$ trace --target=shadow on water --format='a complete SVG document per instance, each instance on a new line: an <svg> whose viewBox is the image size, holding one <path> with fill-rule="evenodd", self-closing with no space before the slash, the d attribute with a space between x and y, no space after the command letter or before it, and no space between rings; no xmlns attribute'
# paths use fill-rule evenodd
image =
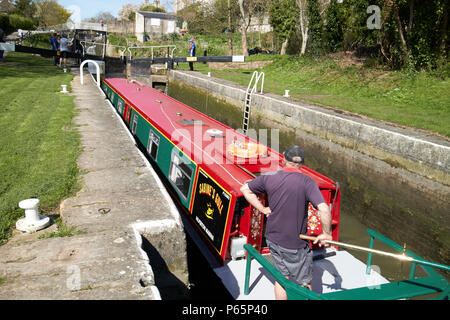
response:
<svg viewBox="0 0 450 320"><path fill-rule="evenodd" d="M161 255L155 247L151 244L149 240L142 236L142 249L145 251L149 258L154 275L155 286L158 288L162 300L183 300L187 298L188 294L188 289L183 282L176 277L169 269L165 261Z"/></svg>
<svg viewBox="0 0 450 320"><path fill-rule="evenodd" d="M142 236L142 248L148 255L154 275L155 286L158 288L162 300L209 300L216 301L233 300L231 295L224 286L222 282L209 265L207 261L186 231L186 245L187 261L189 277L189 285L187 286L170 270L160 253L151 243L148 239Z"/></svg>
<svg viewBox="0 0 450 320"><path fill-rule="evenodd" d="M187 232L186 234L187 258L188 262L189 278L190 285L189 298L193 300L218 300L222 301L227 300L233 300L232 296L225 287L219 277L215 273L205 258Z"/></svg>

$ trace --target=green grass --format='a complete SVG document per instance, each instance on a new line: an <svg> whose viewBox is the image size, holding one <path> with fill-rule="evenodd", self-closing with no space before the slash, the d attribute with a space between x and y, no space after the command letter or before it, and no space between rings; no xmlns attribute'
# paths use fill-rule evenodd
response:
<svg viewBox="0 0 450 320"><path fill-rule="evenodd" d="M60 201L74 192L78 187L77 183L79 172L76 161L81 150L79 132L72 126L72 119L75 114L73 97L59 93L62 84L70 85L73 76L53 66L51 59L46 59L28 54L10 53L5 59L5 63L0 64L0 126L2 134L0 136L0 243L8 238L17 219L24 215L24 210L18 207L18 202L26 198L37 197L41 200L40 211L46 213L53 211L59 205Z"/></svg>
<svg viewBox="0 0 450 320"><path fill-rule="evenodd" d="M82 231L77 230L76 227L70 227L64 224L59 216L58 217L54 219L54 222L57 226L57 231L53 232L47 232L39 236L38 238L41 239L60 237L69 237L85 233Z"/></svg>
<svg viewBox="0 0 450 320"><path fill-rule="evenodd" d="M308 57L269 55L250 56L250 61L273 59L273 63L261 69L265 74L264 91L283 95L285 90L290 90L290 95L295 98L356 113L406 126L427 129L450 138L450 83L449 70L450 64L446 65L440 74L423 72L411 73L399 71L391 71L375 66L342 66L339 61L326 57L317 60ZM194 69L203 73L211 72L212 76L230 80L247 87L254 70L211 70L207 64L196 63ZM188 69L188 63L177 66L181 69Z"/></svg>

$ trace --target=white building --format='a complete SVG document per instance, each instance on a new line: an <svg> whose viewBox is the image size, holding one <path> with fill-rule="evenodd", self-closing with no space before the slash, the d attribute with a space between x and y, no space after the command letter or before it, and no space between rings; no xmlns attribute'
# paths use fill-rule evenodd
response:
<svg viewBox="0 0 450 320"><path fill-rule="evenodd" d="M265 14L264 16L260 17L251 17L250 24L247 30L249 32L259 32L264 33L274 31L269 22L269 14ZM217 0L174 0L174 12L176 13L185 7L195 3L201 3L208 4ZM185 27L182 28L185 29Z"/></svg>
<svg viewBox="0 0 450 320"><path fill-rule="evenodd" d="M138 41L145 42L145 36L152 38L158 38L165 34L176 32L176 25L177 19L175 15L166 13L155 12L137 11L136 14L136 20L135 33Z"/></svg>

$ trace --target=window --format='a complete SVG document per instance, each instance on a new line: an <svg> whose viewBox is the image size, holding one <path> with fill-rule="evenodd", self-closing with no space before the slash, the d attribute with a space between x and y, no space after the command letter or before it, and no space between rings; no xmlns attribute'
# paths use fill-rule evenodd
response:
<svg viewBox="0 0 450 320"><path fill-rule="evenodd" d="M132 133L135 134L136 132L137 125L138 119L138 115L135 114L133 118Z"/></svg>
<svg viewBox="0 0 450 320"><path fill-rule="evenodd" d="M123 101L119 99L118 102L117 108L120 115L121 114L123 113Z"/></svg>
<svg viewBox="0 0 450 320"><path fill-rule="evenodd" d="M189 193L189 188L191 183L192 173L192 168L181 158L174 152L172 155L172 161L169 174L169 178L175 187L183 196L186 199Z"/></svg>
<svg viewBox="0 0 450 320"><path fill-rule="evenodd" d="M150 155L152 158L152 159L156 161L158 148L160 139L158 135L156 134L151 130L150 130L148 142L147 150Z"/></svg>

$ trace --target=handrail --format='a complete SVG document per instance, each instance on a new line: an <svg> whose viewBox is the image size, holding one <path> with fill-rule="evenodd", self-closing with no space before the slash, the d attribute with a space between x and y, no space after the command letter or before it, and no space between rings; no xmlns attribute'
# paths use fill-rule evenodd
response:
<svg viewBox="0 0 450 320"><path fill-rule="evenodd" d="M131 46L127 48L127 50L129 53L129 58L131 61L132 57L132 53L130 49L142 49L151 48L151 57L153 60L154 53L153 49L156 48L173 48L171 52L170 57L173 58L173 54L176 49L176 45L162 45L158 46Z"/></svg>
<svg viewBox="0 0 450 320"><path fill-rule="evenodd" d="M247 252L246 270L244 292L245 296L249 294L249 285L251 265L251 260L253 259L257 260L268 273L275 278L276 281L285 289L289 299L304 299L321 300L323 299L320 295L301 286L289 280L284 276L266 259L254 248L250 244L245 244L244 248Z"/></svg>
<svg viewBox="0 0 450 320"><path fill-rule="evenodd" d="M448 283L444 277L436 273L430 266L422 266L431 274L425 277L409 279L409 280L380 284L378 290L372 290L372 287L363 287L320 294L310 291L295 283L287 279L266 259L255 249L250 244L245 244L244 248L247 252L246 269L244 291L245 296L249 294L249 286L251 266L251 260L256 259L261 265L286 291L288 299L302 300L309 299L319 300L350 299L399 299L408 298L435 293L440 293L439 297L433 298L439 300L448 299L450 288ZM372 230L367 230L373 239L376 238L398 251L403 251L403 247L378 233ZM405 252L419 264L423 263L428 264L430 262L423 259L410 251Z"/></svg>
<svg viewBox="0 0 450 320"><path fill-rule="evenodd" d="M261 89L260 93L262 94L263 93L264 79L265 75L264 72L262 72L258 73L258 71L254 71L253 73L246 92L251 94L256 91L257 91L257 86L261 77L262 77ZM250 88L255 77L256 77L256 80L250 92Z"/></svg>
<svg viewBox="0 0 450 320"><path fill-rule="evenodd" d="M97 86L100 87L100 68L97 62L92 60L86 60L82 62L80 66L80 81L82 86L84 84L83 75L83 68L86 63L92 63L96 66L97 76Z"/></svg>
<svg viewBox="0 0 450 320"><path fill-rule="evenodd" d="M367 233L371 236L370 243L370 248L374 247L373 246L373 240L376 239L384 243L389 246L395 250L400 252L404 252L407 256L412 258L413 260L411 263L410 279L414 278L416 264L419 264L430 276L434 276L438 275L436 271L432 268L437 268L449 271L449 266L441 264L428 261L423 259L419 256L408 250L406 250L400 245L371 229L367 229ZM372 254L369 252L366 273L370 273L370 267L372 258Z"/></svg>

